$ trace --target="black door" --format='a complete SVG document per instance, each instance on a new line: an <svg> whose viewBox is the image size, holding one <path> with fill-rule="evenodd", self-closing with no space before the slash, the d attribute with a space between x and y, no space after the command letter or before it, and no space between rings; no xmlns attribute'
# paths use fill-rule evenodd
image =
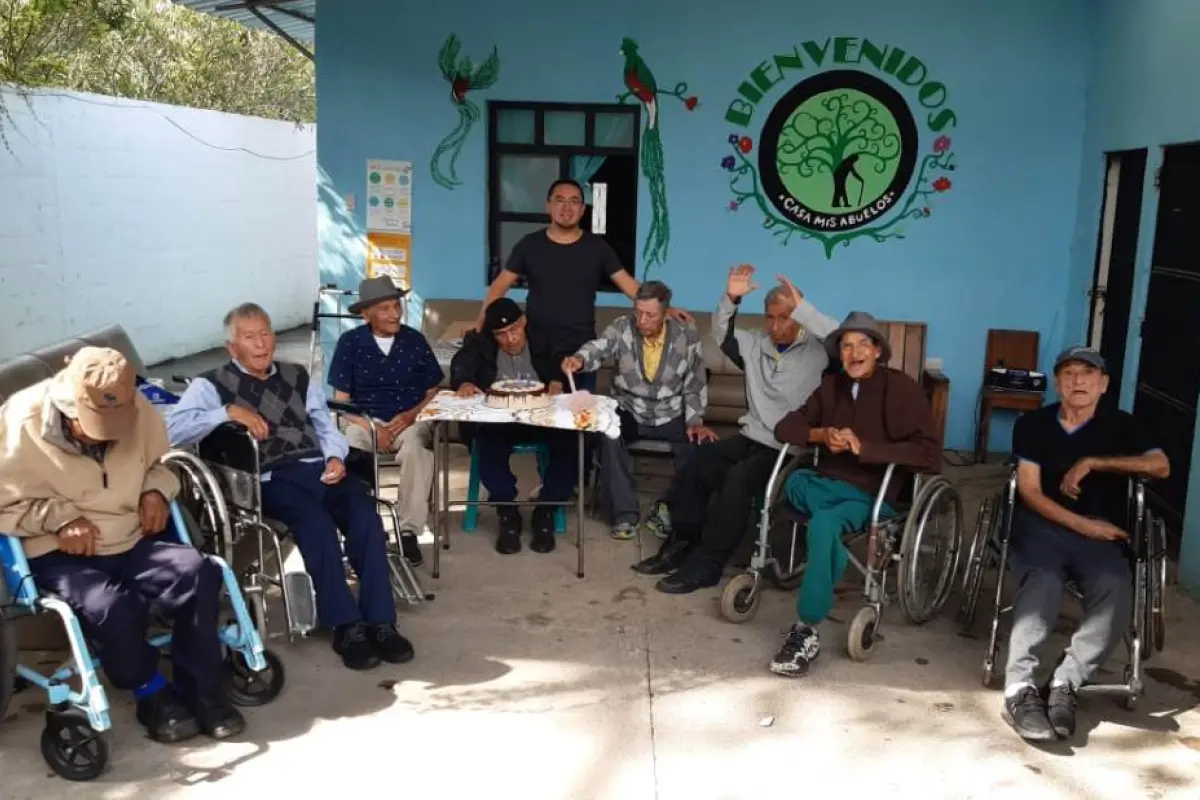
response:
<svg viewBox="0 0 1200 800"><path fill-rule="evenodd" d="M1109 169L1117 165L1118 177L1106 275L1102 275L1101 264L1103 253L1104 222L1108 217L1110 196L1106 189L1104 206L1101 211L1101 240L1098 244L1096 270L1092 293L1092 313L1089 319L1088 341L1093 342L1097 305L1103 304L1100 310L1100 336L1099 349L1108 364L1110 373L1110 389L1103 399L1115 408L1119 402L1129 327L1147 155L1147 149L1110 153L1108 160Z"/></svg>
<svg viewBox="0 0 1200 800"><path fill-rule="evenodd" d="M1200 328L1197 323L1200 306L1200 251L1196 248L1200 224L1200 143L1167 147L1159 179L1159 203L1150 280L1141 334L1141 350L1133 412L1152 430L1171 462L1171 478L1151 487L1152 501L1175 532L1180 530L1185 506L1200 386ZM1177 538L1171 544L1177 548Z"/></svg>

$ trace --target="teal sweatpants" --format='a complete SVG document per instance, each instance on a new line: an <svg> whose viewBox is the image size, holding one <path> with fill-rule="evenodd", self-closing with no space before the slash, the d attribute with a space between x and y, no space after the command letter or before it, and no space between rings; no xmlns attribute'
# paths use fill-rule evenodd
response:
<svg viewBox="0 0 1200 800"><path fill-rule="evenodd" d="M814 626L823 621L835 604L834 589L841 577L848 561L848 554L842 542L842 534L864 530L869 522L874 498L861 489L843 481L822 476L811 470L798 470L789 476L785 485L785 494L791 505L799 512L809 516L807 531L807 563L797 599L797 612L801 623ZM885 503L881 510L881 516L892 516L893 510Z"/></svg>

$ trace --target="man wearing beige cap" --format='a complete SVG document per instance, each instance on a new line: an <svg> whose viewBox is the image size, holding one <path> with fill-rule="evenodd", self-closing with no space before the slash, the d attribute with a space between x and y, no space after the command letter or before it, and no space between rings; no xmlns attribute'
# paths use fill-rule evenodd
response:
<svg viewBox="0 0 1200 800"><path fill-rule="evenodd" d="M120 353L108 348L85 347L56 375L13 395L0 408L0 531L20 538L39 590L60 598L72 608L114 688L131 690L137 700L137 717L154 740L173 743L202 733L223 739L241 733L246 723L221 692L222 656L217 627L222 576L219 567L192 547L161 537L169 520L169 503L180 487L176 478L159 460L169 450L164 421L136 388L134 369ZM173 620L173 686L159 673L159 652L146 641L151 606Z"/></svg>

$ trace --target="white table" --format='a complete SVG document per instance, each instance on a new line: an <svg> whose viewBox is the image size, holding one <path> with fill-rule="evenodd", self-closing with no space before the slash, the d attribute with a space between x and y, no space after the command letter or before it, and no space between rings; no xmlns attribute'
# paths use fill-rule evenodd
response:
<svg viewBox="0 0 1200 800"><path fill-rule="evenodd" d="M433 530L435 541L432 575L440 578L440 550L450 548L449 525L449 475L450 467L448 423L463 422L486 424L516 424L578 432L577 473L577 496L574 501L556 502L534 501L514 501L506 503L476 500L457 501L452 505L464 508L469 505L565 506L575 504L577 512L577 577L583 578L585 573L584 504L584 455L585 433L599 433L616 439L621 434L616 401L609 397L593 396L592 408L578 414L567 407L565 394L555 397L552 405L544 409L517 411L502 410L485 406L482 396L459 398L451 391L442 391L422 411L417 420L431 423L434 456L433 505Z"/></svg>

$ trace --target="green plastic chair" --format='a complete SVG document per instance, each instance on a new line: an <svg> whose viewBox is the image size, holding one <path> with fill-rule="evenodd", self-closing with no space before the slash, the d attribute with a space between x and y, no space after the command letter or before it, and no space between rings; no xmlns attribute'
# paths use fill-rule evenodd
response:
<svg viewBox="0 0 1200 800"><path fill-rule="evenodd" d="M548 450L544 445L531 443L514 445L513 454L535 454L539 476L544 482L545 474L548 464ZM467 497L470 502L478 502L480 493L480 483L477 447L472 446ZM467 505L462 530L467 533L472 533L477 529L479 505ZM560 506L555 509L554 520L555 532L560 535L565 533L567 523L565 506Z"/></svg>

